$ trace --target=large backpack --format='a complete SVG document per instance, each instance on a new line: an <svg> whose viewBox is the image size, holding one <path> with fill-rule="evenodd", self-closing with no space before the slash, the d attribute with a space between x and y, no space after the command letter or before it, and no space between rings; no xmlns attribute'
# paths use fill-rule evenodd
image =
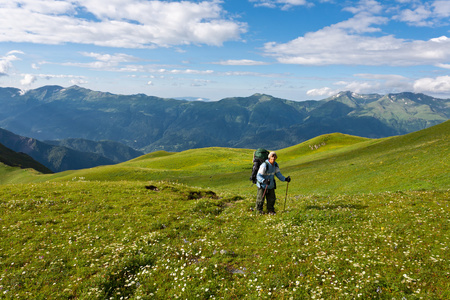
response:
<svg viewBox="0 0 450 300"><path fill-rule="evenodd" d="M257 182L257 173L261 164L267 160L270 152L267 150L262 148L258 148L253 154L253 164L252 173L250 179L254 184Z"/></svg>

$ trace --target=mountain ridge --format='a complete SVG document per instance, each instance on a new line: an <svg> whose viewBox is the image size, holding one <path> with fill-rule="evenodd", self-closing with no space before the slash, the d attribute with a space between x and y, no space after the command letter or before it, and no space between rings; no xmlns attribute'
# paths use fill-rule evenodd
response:
<svg viewBox="0 0 450 300"><path fill-rule="evenodd" d="M51 170L42 164L35 160L30 156L24 153L20 152L16 152L12 150L0 143L0 163L13 167L18 167L22 169L28 169L30 168L44 174L48 174L53 173Z"/></svg>
<svg viewBox="0 0 450 300"><path fill-rule="evenodd" d="M116 141L146 153L160 150L175 151L213 146L224 147L256 148L261 147L276 149L288 147L322 134L337 132L365 137L376 138L403 134L429 127L449 119L450 115L450 100L430 97L423 94L404 93L383 95L376 94L362 95L346 91L322 100L294 101L257 93L247 97L228 97L215 102L189 101L155 97L142 94L122 95L94 91L76 86L65 88L58 86L46 86L25 92L8 88L0 88L0 104L4 109L0 114L0 126L17 134L43 140L60 140L72 138L79 138L89 140L109 140Z"/></svg>
<svg viewBox="0 0 450 300"><path fill-rule="evenodd" d="M54 172L59 172L67 170L73 170L86 168L90 168L102 165L109 165L119 163L139 156L143 154L124 145L110 141L103 141L97 142L78 139L74 139L58 141L40 141L36 139L17 135L9 131L0 128L0 142L12 151L25 154Z"/></svg>
<svg viewBox="0 0 450 300"><path fill-rule="evenodd" d="M133 149L117 142L111 141L94 141L83 139L68 138L70 139L58 140L46 140L42 142L52 145L60 146L72 149L77 151L97 154L103 157L105 157L111 160L115 163L119 163L135 158L144 154L144 153Z"/></svg>

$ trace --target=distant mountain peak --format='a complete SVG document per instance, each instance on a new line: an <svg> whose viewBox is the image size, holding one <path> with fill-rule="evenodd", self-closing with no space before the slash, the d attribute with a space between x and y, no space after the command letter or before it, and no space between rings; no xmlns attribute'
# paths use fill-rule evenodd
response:
<svg viewBox="0 0 450 300"><path fill-rule="evenodd" d="M52 97L59 92L64 89L63 87L55 85L47 85L49 86L45 86L31 90L26 91L24 95L26 96L35 98L40 100L44 100Z"/></svg>
<svg viewBox="0 0 450 300"><path fill-rule="evenodd" d="M273 99L274 97L270 95L258 93L256 93L251 96L252 98L256 98L259 99L260 102L269 101Z"/></svg>
<svg viewBox="0 0 450 300"><path fill-rule="evenodd" d="M0 127L11 130L21 135L43 140L58 140L70 138L82 138L90 140L114 140L133 148L146 152L161 150L170 151L178 151L202 147L218 146L255 148L262 147L274 149L292 145L310 137L332 132L339 132L348 134L375 138L401 134L422 129L447 120L450 115L450 99L438 99L421 94L405 93L385 95L373 94L360 94L349 91L343 91L327 99L306 101L296 101L283 99L260 93L242 97L231 97L205 104L197 101L188 102L143 95L119 95L90 90L77 86L66 87L48 86L36 90L32 90L23 96L17 95L12 99L11 89L0 88Z"/></svg>
<svg viewBox="0 0 450 300"><path fill-rule="evenodd" d="M335 101L340 102L349 106L355 108L361 105L365 105L371 102L379 100L382 96L383 95L375 94L360 94L350 91L341 91L335 95L328 98L323 101L329 102L327 101Z"/></svg>
<svg viewBox="0 0 450 300"><path fill-rule="evenodd" d="M333 96L332 97L336 98L345 96L351 98L356 97L360 97L360 95L354 92L348 91L342 91L337 94Z"/></svg>

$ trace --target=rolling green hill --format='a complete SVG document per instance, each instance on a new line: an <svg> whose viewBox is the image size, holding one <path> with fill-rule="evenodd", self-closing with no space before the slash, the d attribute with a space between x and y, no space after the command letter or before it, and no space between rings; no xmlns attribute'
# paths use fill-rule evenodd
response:
<svg viewBox="0 0 450 300"><path fill-rule="evenodd" d="M369 139L345 135L337 133L320 136L301 144L278 151L278 162L284 175L290 175L293 179L290 188L293 193L323 193L327 194L340 193L354 193L445 188L449 186L448 169L449 160L450 122L448 121L424 130L405 135L381 139ZM44 180L70 180L74 178L84 178L88 180L116 181L125 180L152 181L168 181L221 190L230 190L246 194L254 192L249 180L253 150L247 149L215 148L203 148L174 153L166 152L155 152L120 164L76 171L64 172L41 178Z"/></svg>
<svg viewBox="0 0 450 300"><path fill-rule="evenodd" d="M448 277L450 273L449 240L450 228L449 121L408 135L379 139L370 139L336 133L319 136L304 143L278 151L278 161L284 174L293 176L287 195L285 183L278 184L277 214L258 216L254 213L255 191L249 180L253 149L205 148L174 153L162 151L154 152L120 164L54 174L42 174L0 164L0 284L1 298L10 299L289 299L421 299L448 299L450 295Z"/></svg>

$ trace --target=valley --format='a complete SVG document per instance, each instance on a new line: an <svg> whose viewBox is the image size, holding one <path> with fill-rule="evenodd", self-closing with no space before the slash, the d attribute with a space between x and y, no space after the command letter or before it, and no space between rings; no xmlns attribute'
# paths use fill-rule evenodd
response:
<svg viewBox="0 0 450 300"><path fill-rule="evenodd" d="M211 147L178 152L156 151L119 164L47 174L0 164L1 261L0 290L4 298L112 299L221 298L227 299L246 298L276 299L283 298L369 299L414 298L445 299L450 296L448 283L449 265L448 246L450 210L449 143L450 121L422 130L399 136L371 139L337 133L318 136L303 143L277 151L282 172L293 177L287 194L286 184L279 181L277 190L276 215L256 216L253 211L256 189L249 180L253 149Z"/></svg>

